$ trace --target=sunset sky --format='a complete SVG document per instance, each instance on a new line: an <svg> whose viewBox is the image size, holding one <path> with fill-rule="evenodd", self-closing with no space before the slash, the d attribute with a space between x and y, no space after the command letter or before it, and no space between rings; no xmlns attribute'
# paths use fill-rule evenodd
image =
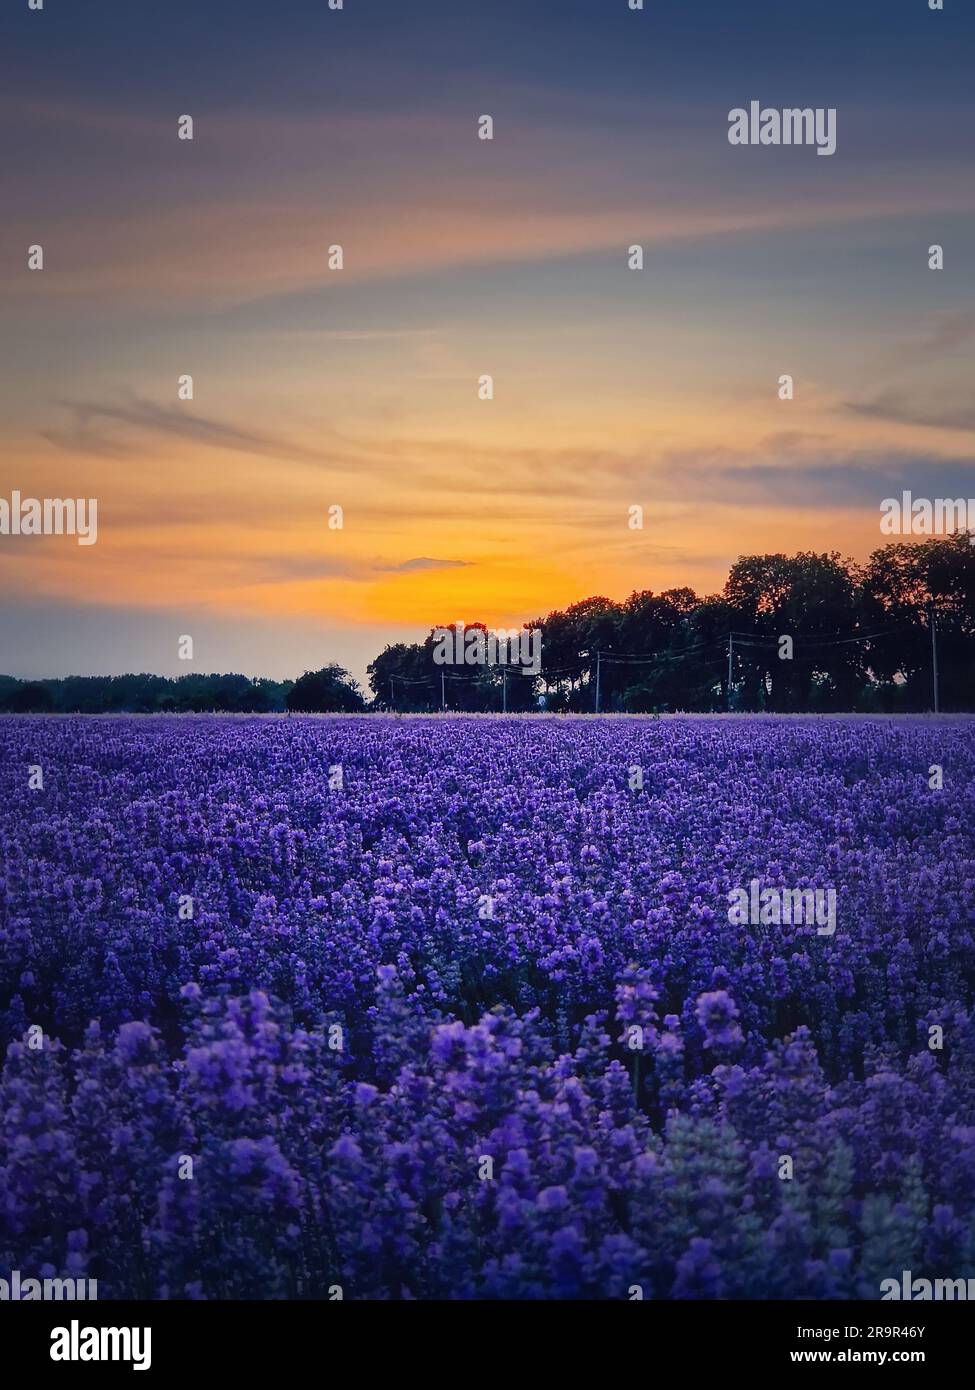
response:
<svg viewBox="0 0 975 1390"><path fill-rule="evenodd" d="M0 672L30 676L146 670L183 675L176 638L194 635L197 670L287 676L334 658L358 675L387 641L420 639L433 623L480 619L510 627L587 595L686 585L715 592L739 553L830 548L862 558L880 545L879 503L890 494L973 497L974 362L972 9L955 0L933 14L924 0L648 0L644 14L614 0L350 0L336 13L322 0L47 0L41 13L9 0L0 19L4 63L0 246L2 495L98 498L98 544L84 548L69 537L0 537ZM727 112L755 98L766 106L836 107L838 150L730 146ZM945 270L928 270L929 244L945 246ZM29 245L44 245L45 270L27 270ZM796 400L778 400L780 374L794 375ZM195 400L178 401L177 378L192 373ZM643 272L627 269L630 244L646 248ZM180 115L194 116L194 141L176 139ZM494 141L476 139L481 114L494 117ZM330 244L344 246L345 269L328 270ZM495 400L478 400L480 375L494 377ZM644 530L627 528L630 505L645 508ZM327 528L330 505L344 507L344 530Z"/></svg>

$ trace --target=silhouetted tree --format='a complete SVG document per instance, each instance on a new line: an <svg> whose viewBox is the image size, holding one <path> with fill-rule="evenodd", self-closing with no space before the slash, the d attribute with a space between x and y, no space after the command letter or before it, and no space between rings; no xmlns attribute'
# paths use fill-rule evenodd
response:
<svg viewBox="0 0 975 1390"><path fill-rule="evenodd" d="M292 712L317 713L341 712L346 713L359 712L365 708L363 696L358 686L344 669L333 663L313 672L305 672L296 682L286 698L286 708Z"/></svg>
<svg viewBox="0 0 975 1390"><path fill-rule="evenodd" d="M9 708L13 713L42 713L52 711L54 707L54 700L50 691L47 686L38 682L25 682L11 694Z"/></svg>
<svg viewBox="0 0 975 1390"><path fill-rule="evenodd" d="M865 653L858 642L836 640L857 635L859 574L855 566L834 552L830 554L801 553L791 556L780 554L743 557L733 566L723 591L735 629L755 635L756 640L750 646L746 637L739 645L737 708L749 709L852 709L866 678ZM780 655L780 638L792 638L793 656L785 660Z"/></svg>
<svg viewBox="0 0 975 1390"><path fill-rule="evenodd" d="M898 676L897 699L885 701L887 707L929 709L932 703L930 609L935 607L942 709L971 710L975 699L975 548L964 533L909 544L893 542L874 552L862 573L861 610L866 626L880 624L899 629L893 637L870 644L869 663L877 678L890 689Z"/></svg>

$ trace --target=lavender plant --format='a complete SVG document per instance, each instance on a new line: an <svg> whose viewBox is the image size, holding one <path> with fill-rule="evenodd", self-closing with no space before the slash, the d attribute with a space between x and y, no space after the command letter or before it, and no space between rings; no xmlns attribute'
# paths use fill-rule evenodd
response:
<svg viewBox="0 0 975 1390"><path fill-rule="evenodd" d="M603 722L52 718L0 720L0 1034L7 1052L0 1081L0 1270L98 1278L99 1296L191 1298L876 1298L885 1276L975 1277L975 750L971 723L832 720ZM780 890L836 889L836 925L730 921L728 895L755 880ZM44 767L43 790L28 789L27 765ZM926 775L935 762L946 771L937 791ZM642 788L630 789L631 766L645 768Z"/></svg>

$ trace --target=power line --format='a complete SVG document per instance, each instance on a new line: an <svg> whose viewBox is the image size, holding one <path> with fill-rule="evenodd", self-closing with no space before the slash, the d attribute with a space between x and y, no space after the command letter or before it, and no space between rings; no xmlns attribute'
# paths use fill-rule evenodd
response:
<svg viewBox="0 0 975 1390"><path fill-rule="evenodd" d="M753 651L767 654L780 643L780 636L731 630L726 633L695 643L678 651L655 655L593 650L589 662L581 661L565 667L532 672L517 664L501 663L479 664L477 668L463 674L440 672L441 706L445 708L445 681L452 680L473 686L487 674L501 675L503 683L503 702L507 706L507 673L511 671L549 683L564 678L576 679L585 672L593 674L592 656L595 658L595 706L598 714L601 700L601 667L603 663L618 666L661 666L697 657L702 662L712 661L717 655L706 657L700 655L728 642L728 691L729 709L733 676L733 661L735 646L742 653ZM901 624L844 636L837 633L831 636L788 634L801 649L791 659L805 664L817 660L816 655L803 655L804 651L877 641L917 630L913 624ZM935 711L939 708L936 628L932 609L930 615ZM395 675L390 677L391 704L395 702L395 681L408 685L429 687L435 683L433 677L407 677Z"/></svg>
<svg viewBox="0 0 975 1390"><path fill-rule="evenodd" d="M725 637L721 636L694 644L678 652L665 657L649 656L643 654L606 652L597 651L596 655L601 656L603 660L619 664L633 661L638 664L660 660L678 659L719 643L724 643Z"/></svg>
<svg viewBox="0 0 975 1390"><path fill-rule="evenodd" d="M897 635L904 632L914 630L913 626L902 624L892 628L888 627L844 637L838 636L820 637L813 634L780 634L793 636L795 641L800 642L805 646L830 646L863 641L875 640L887 636ZM780 636L733 632L727 634L736 640L754 645L767 644L775 645L780 640Z"/></svg>

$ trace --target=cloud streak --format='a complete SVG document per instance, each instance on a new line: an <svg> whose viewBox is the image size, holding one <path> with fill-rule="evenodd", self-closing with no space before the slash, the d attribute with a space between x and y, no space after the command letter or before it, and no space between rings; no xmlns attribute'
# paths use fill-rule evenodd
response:
<svg viewBox="0 0 975 1390"><path fill-rule="evenodd" d="M73 415L73 426L66 429L42 431L42 437L57 447L74 452L112 453L117 456L132 449L116 437L92 432L90 426L93 421L123 426L137 433L172 437L214 448L278 458L287 458L310 462L321 462L321 455L285 439L264 434L191 413L185 405L161 405L134 395L120 403L84 402L62 402Z"/></svg>
<svg viewBox="0 0 975 1390"><path fill-rule="evenodd" d="M417 557L398 564L377 567L381 572L401 574L429 571L468 568L471 563L466 561L425 557Z"/></svg>
<svg viewBox="0 0 975 1390"><path fill-rule="evenodd" d="M845 402L845 408L856 415L906 425L957 432L975 432L975 405L950 405L941 409L932 409L916 405L912 400L892 391L880 394L872 400L859 402Z"/></svg>

